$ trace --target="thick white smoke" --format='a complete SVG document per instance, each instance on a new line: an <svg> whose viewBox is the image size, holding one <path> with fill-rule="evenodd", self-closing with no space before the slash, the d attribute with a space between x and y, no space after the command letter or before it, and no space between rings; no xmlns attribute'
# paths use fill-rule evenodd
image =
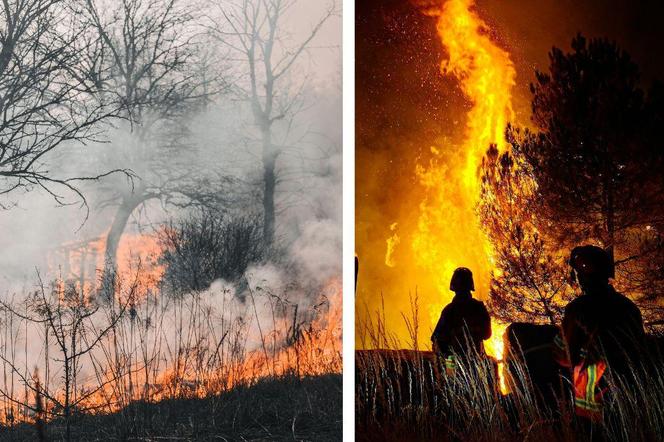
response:
<svg viewBox="0 0 664 442"><path fill-rule="evenodd" d="M332 279L341 276L341 201L341 18L332 15L293 71L289 83L306 85L300 90L302 107L293 119L275 124L275 139L287 147L278 160L277 171L280 176L276 197L277 214L276 237L284 252L281 262L253 264L245 273L247 287L256 294L258 288L283 298L290 306L289 315L297 305L301 315L319 300L315 289L321 289ZM117 206L112 197L130 188L133 183L124 174L119 173L99 180L77 183L89 205L84 208L75 195L63 187L55 189L72 205L57 205L52 196L37 188L25 193L8 195L0 201L8 209L0 211L0 298L8 302L26 295L38 286L37 272L45 283L60 276L67 264L65 250L69 246L104 237L110 229ZM229 214L260 214L261 170L259 134L248 102L239 98L232 85L207 105L188 116L188 132L184 150L154 153L160 161L168 161L175 171L179 164L202 175L232 177L237 187L220 189L229 198ZM137 157L132 150L137 137L128 124L118 121L104 134L105 141L85 146L74 144L48 158L43 167L56 177L89 176L114 168L130 169L135 175L133 186L139 185L142 175L151 174L150 153ZM217 280L199 296L204 302L235 319L245 318L248 325L247 351L259 348L258 323L270 329L275 316L267 296L257 296L253 302L237 297L239 282ZM188 217L192 209L179 207L171 201L155 198L133 211L124 234L152 234L166 222ZM326 10L325 2L304 2L303 8L292 8L282 25L291 31L289 37L296 41L307 33L307 25ZM18 330L15 345L26 350L18 359L27 358L30 367L43 366L43 337L42 329L34 328L25 336L24 329ZM229 69L229 81L242 82L240 60L225 60L220 68ZM82 380L94 377L91 367L83 364L80 376ZM162 332L165 340L175 340L174 329Z"/></svg>

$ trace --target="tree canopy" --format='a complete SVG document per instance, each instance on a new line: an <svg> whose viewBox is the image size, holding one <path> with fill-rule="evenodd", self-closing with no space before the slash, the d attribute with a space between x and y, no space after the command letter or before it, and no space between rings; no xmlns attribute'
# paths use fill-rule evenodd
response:
<svg viewBox="0 0 664 442"><path fill-rule="evenodd" d="M614 254L617 286L637 300L644 301L656 298L664 286L664 245L662 236L664 208L664 184L661 123L663 114L661 85L656 83L646 91L642 88L638 67L618 45L605 39L587 39L578 34L572 41L570 53L554 47L549 54L550 65L547 73L537 71L531 85L533 129L508 126L506 135L511 151L498 160L490 148L483 167L483 217L494 221L488 223L488 232L498 249L498 268L508 270L510 279L537 280L549 276L553 266L559 268L553 273L560 275L566 271L564 257L573 246L583 243L597 243ZM525 240L531 262L525 275L518 276L516 269L523 268L523 257L518 253L507 253L524 247ZM494 278L494 286L504 279L505 275ZM555 289L548 286L547 293L553 296ZM534 261L549 262L540 268Z"/></svg>

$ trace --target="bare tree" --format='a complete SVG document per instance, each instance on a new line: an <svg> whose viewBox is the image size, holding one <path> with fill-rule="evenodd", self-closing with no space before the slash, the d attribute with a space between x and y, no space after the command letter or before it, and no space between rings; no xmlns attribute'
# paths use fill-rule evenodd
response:
<svg viewBox="0 0 664 442"><path fill-rule="evenodd" d="M128 138L120 140L113 154L113 161L129 166L139 178L136 184L129 187L112 183L107 189L110 196L101 205L117 207L107 236L104 287L112 286L115 273L118 245L131 215L149 200L158 199L165 205L172 204L177 206L213 204L223 198L222 186L226 179L214 173L206 174L196 157L194 148L188 141L187 117L201 108L209 97L221 89L220 82L205 76L194 68L198 64L197 51L199 44L192 31L194 22L193 7L186 2L177 0L124 0L115 4L86 0L86 13L101 39L106 56L97 68L98 87L100 94L114 97L122 104L122 114L130 124Z"/></svg>
<svg viewBox="0 0 664 442"><path fill-rule="evenodd" d="M93 78L89 76L81 57L82 53L91 53L95 50L94 42L78 39L83 32L80 22L70 8L69 2L62 0L8 0L2 2L0 24L0 110L0 178L0 195L6 195L20 189L26 190L43 189L60 204L72 203L60 192L63 188L73 193L87 207L85 198L77 187L77 182L98 179L111 173L107 172L94 176L59 176L50 169L49 165L56 153L74 142L84 143L99 140L105 130L103 123L115 115L116 107L112 103L99 100L93 92Z"/></svg>
<svg viewBox="0 0 664 442"><path fill-rule="evenodd" d="M47 290L40 279L39 289L25 300L25 312L6 302L0 303L2 310L26 323L26 329L29 324L44 326L46 347L48 348L48 336L53 337L59 357L54 359L62 367L62 394L48 389L48 383L43 384L28 371L27 362L25 367L21 367L3 353L0 357L4 363L27 389L23 399L18 399L5 389L0 388L0 395L42 417L54 416L63 418L66 426L65 440L71 440L71 418L75 412L93 411L88 401L92 397L108 383L102 383L86 390L78 390L77 385L77 378L81 365L81 359L92 352L109 333L122 316L126 308L126 302L121 306L119 314L106 324L93 324L93 320L98 321L95 315L99 307L86 298L83 292L72 285L64 285L60 280L53 283L51 290ZM30 394L40 398L34 405L29 400ZM41 402L41 397L53 405L50 409ZM28 337L26 333L26 346Z"/></svg>
<svg viewBox="0 0 664 442"><path fill-rule="evenodd" d="M211 17L210 31L242 64L242 70L246 80L237 83L235 89L239 96L250 103L254 123L260 131L262 174L263 238L267 246L273 245L275 230L275 194L278 182L277 162L280 155L291 146L285 143L275 140L275 123L282 122L288 127L292 125L294 116L302 106L302 93L307 81L306 77L301 81L295 81L291 74L298 61L307 51L324 24L336 12L334 0L329 4L325 12L313 25L310 31L299 41L292 41L282 22L286 14L297 7L299 0L240 0L235 2L225 1L215 2L219 17Z"/></svg>

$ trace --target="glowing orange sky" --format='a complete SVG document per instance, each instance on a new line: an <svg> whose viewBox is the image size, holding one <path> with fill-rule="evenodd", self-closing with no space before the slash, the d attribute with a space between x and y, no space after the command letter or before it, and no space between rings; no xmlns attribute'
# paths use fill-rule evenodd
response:
<svg viewBox="0 0 664 442"><path fill-rule="evenodd" d="M447 55L436 34L435 18L423 16L409 1L358 2L356 16L356 250L360 258L360 272L357 297L358 318L362 318L366 305L373 312L384 298L387 321L400 337L406 334L401 313L409 310L409 293L420 292L420 299L431 299L439 284L430 278L417 278L422 273L414 270L417 258L402 242L391 257L393 268L385 265L386 240L400 231L410 232L417 229L423 192L419 178L414 172L417 164L427 164L433 156L431 146L453 146L462 143L468 110L472 107L454 77L440 75L439 64ZM616 40L628 50L646 73L646 80L661 71L662 60L653 60L652 53L658 53L649 41L653 34L634 32L641 27L654 27L654 20L639 9L619 1L608 9L606 2L590 1L579 5L566 1L523 2L491 0L478 0L477 13L491 27L491 38L511 55L517 73L513 101L516 122L527 125L529 104L528 86L535 68L546 69L548 52L553 44L567 49L571 39L579 30L588 36L607 36ZM477 249L476 239L460 237L458 242ZM478 281L478 297L484 297L488 281ZM429 329L420 329L420 341L428 341ZM464 222L450 215L450 222ZM447 155L457 155L452 149Z"/></svg>

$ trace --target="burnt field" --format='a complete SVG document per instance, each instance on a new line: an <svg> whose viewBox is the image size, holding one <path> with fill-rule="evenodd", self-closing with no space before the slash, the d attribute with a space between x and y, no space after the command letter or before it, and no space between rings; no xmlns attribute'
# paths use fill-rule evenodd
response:
<svg viewBox="0 0 664 442"><path fill-rule="evenodd" d="M104 415L76 415L73 423L72 440L100 441L123 440L248 440L255 441L272 440L331 441L341 439L342 408L342 382L340 374L300 378L289 376L261 380L250 386L241 386L222 394L199 399L168 399L156 403L136 402L118 412ZM12 428L1 428L0 440L15 441L39 441L39 428L29 423ZM58 419L48 423L44 430L45 440L62 440L65 436L66 427L63 421Z"/></svg>

